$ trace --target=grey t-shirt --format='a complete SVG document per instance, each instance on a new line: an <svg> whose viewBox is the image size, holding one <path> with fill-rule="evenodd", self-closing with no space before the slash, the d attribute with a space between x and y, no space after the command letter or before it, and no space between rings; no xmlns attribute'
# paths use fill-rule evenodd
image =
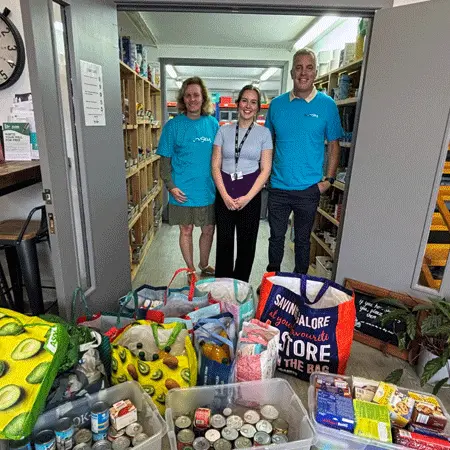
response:
<svg viewBox="0 0 450 450"><path fill-rule="evenodd" d="M262 150L273 150L273 144L272 137L268 128L262 126L255 123L242 147L237 170L242 171L243 175L253 173L259 169ZM235 142L236 124L228 124L220 127L215 138L214 145L222 146L222 171L228 174L235 173ZM241 142L247 131L247 128L239 128L238 146Z"/></svg>

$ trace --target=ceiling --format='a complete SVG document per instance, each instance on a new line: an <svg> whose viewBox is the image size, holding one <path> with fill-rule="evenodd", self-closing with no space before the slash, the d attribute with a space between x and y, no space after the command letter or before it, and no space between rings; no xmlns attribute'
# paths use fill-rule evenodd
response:
<svg viewBox="0 0 450 450"><path fill-rule="evenodd" d="M142 17L153 34L156 45L172 45L199 46L238 47L267 48L282 48L290 51L293 45L300 35L316 17L303 16L264 15L244 14L217 14L170 12L141 12Z"/></svg>

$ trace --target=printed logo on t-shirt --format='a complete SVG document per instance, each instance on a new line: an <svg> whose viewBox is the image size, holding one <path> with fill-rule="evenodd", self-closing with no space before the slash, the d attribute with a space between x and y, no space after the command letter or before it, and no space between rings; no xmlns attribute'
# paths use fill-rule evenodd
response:
<svg viewBox="0 0 450 450"><path fill-rule="evenodd" d="M202 137L198 137L194 139L193 138L193 143L198 142L204 142L202 143L207 142L212 143L212 142L211 138L203 136Z"/></svg>
<svg viewBox="0 0 450 450"><path fill-rule="evenodd" d="M319 115L317 114L311 113L309 114L305 114L305 117L308 117L319 118Z"/></svg>

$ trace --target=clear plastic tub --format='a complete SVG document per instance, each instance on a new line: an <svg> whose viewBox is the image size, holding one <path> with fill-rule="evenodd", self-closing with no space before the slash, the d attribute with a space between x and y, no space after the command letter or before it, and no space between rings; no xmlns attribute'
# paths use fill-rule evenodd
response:
<svg viewBox="0 0 450 450"><path fill-rule="evenodd" d="M307 413L300 400L286 380L274 378L274 379L213 386L194 387L186 389L175 389L170 391L166 400L166 419L171 450L177 450L176 436L174 429L174 418L190 413L198 407L208 407L218 412L230 405L238 405L244 408L256 408L265 404L271 404L279 410L281 417L288 421L289 425L288 437L289 443L281 445L273 445L261 447L252 447L252 449L283 450L309 450L315 441L315 434Z"/></svg>
<svg viewBox="0 0 450 450"><path fill-rule="evenodd" d="M90 411L93 404L99 401L103 401L110 405L121 400L128 399L135 405L138 411L138 419L149 439L132 448L138 450L161 450L163 437L167 431L167 426L150 397L146 394L138 383L133 381L129 381L81 398L72 402L68 402L41 415L38 420L33 431L33 435L44 429L52 429L59 418L68 416L73 419L75 426L80 427L89 427L90 419Z"/></svg>
<svg viewBox="0 0 450 450"><path fill-rule="evenodd" d="M346 431L330 428L316 422L315 416L316 414L316 403L315 388L316 380L319 375L335 376L347 381L353 392L352 377L348 376L329 374L314 372L310 378L310 385L308 389L308 406L310 417L317 434L317 442L314 447L318 450L345 450L343 449L360 450L393 449L403 449L408 448L401 445L385 443L380 441L360 437ZM408 389L398 386L399 390L404 393L413 392L430 396L430 393L423 392L412 389ZM444 406L438 397L432 396L437 399L443 412L450 421L450 418ZM447 425L446 433L450 425Z"/></svg>

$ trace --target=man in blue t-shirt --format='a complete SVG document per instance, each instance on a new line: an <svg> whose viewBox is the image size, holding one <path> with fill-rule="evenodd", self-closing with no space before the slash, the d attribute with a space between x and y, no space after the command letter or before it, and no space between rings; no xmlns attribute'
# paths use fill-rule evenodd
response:
<svg viewBox="0 0 450 450"><path fill-rule="evenodd" d="M284 253L284 244L290 213L294 212L295 252L295 273L307 273L309 265L310 251L310 237L320 197L333 184L339 160L340 150L338 139L342 137L342 129L338 109L332 98L316 90L314 83L317 73L317 61L314 51L304 48L294 54L291 75L293 82L293 90L277 97L271 102L265 123L271 132L275 143L275 147L268 202L270 232L269 245L269 263L266 271L279 271ZM324 147L325 138L328 142L328 165L325 178L323 177Z"/></svg>

